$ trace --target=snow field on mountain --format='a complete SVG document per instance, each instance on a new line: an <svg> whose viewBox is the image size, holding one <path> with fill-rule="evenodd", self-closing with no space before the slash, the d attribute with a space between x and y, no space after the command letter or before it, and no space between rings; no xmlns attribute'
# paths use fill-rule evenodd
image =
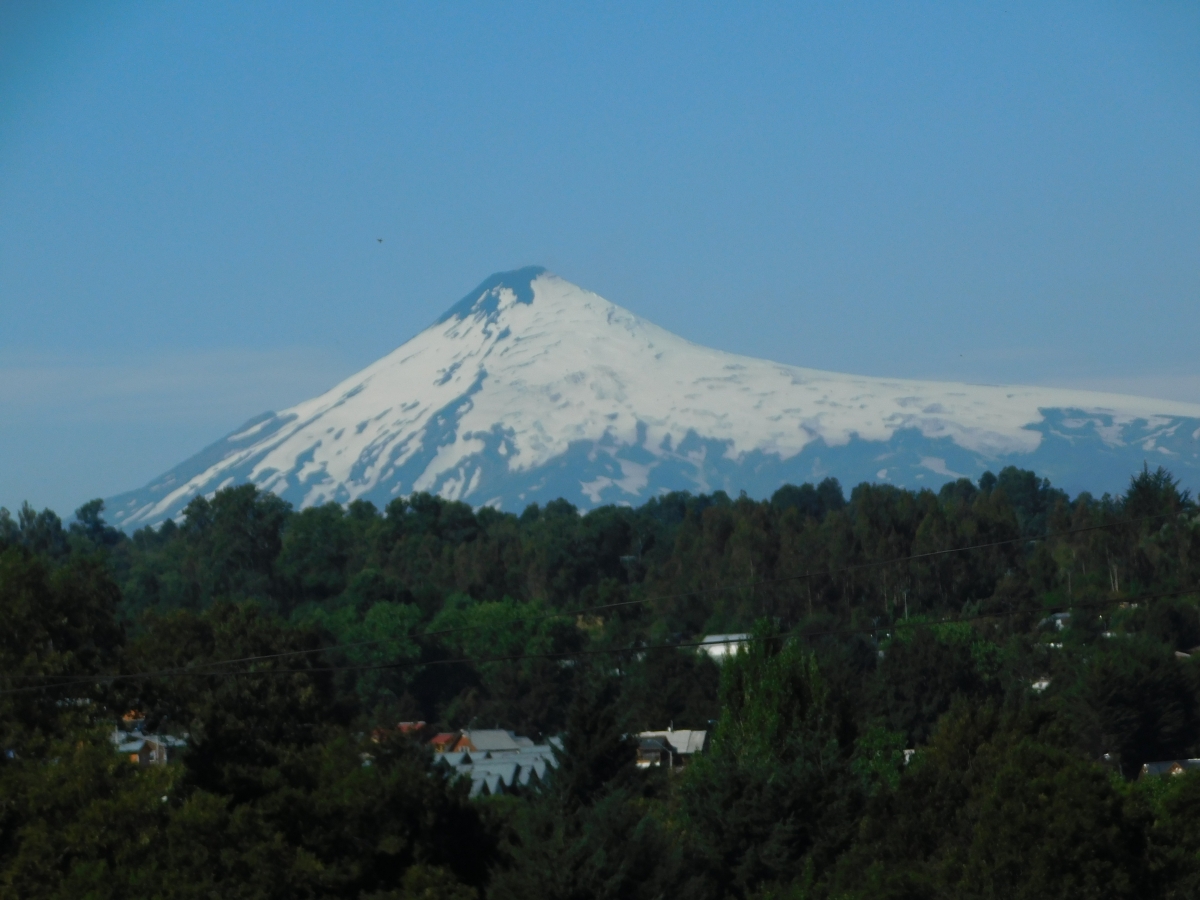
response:
<svg viewBox="0 0 1200 900"><path fill-rule="evenodd" d="M292 407L227 439L242 443L134 512L127 521L149 521L172 513L192 495L211 492L236 470L263 489L295 497L301 505L423 490L478 504L490 496L484 461L516 474L541 469L584 441L594 445L589 461L606 452L620 472L580 473L579 493L596 503L611 485L634 497L641 493L656 460L683 459L702 467L705 460L679 451L689 436L720 444L728 461L756 452L788 461L816 441L835 448L856 440L886 443L900 430L910 429L989 459L1031 453L1042 440L1043 409L1074 410L1068 428L1092 427L1105 443L1122 444L1124 426L1136 420L1169 431L1178 418L1200 419L1200 405L1071 390L871 378L781 365L695 345L547 272L522 281L496 275L476 297L388 355L322 395ZM638 448L645 459L616 459L614 448Z"/></svg>

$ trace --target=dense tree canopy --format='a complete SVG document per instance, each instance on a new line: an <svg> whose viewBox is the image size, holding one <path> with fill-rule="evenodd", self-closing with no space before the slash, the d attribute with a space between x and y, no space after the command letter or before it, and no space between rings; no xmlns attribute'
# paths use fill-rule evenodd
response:
<svg viewBox="0 0 1200 900"><path fill-rule="evenodd" d="M1139 778L1143 763L1200 756L1200 578L1200 510L1165 470L1142 470L1121 497L1068 496L1034 474L1012 468L929 492L863 483L846 495L836 480L780 488L770 500L667 493L637 508L606 507L583 514L561 499L513 515L418 494L388 504L329 504L298 511L247 484L194 500L179 519L127 536L106 525L99 500L82 506L67 526L51 511L0 512L0 897L508 897L1192 897L1200 887L1200 773ZM395 724L419 719L434 728L497 727L563 740L559 765L542 788L475 800ZM671 727L707 729L709 751L679 773L635 769L630 733ZM144 714L148 728L187 738L180 762L141 770L113 751L108 734L128 709ZM743 651L720 664L695 646L709 633L752 633Z"/></svg>

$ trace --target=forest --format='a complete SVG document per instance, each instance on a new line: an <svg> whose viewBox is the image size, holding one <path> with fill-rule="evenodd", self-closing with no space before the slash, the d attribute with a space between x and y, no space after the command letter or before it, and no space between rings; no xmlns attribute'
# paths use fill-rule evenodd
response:
<svg viewBox="0 0 1200 900"><path fill-rule="evenodd" d="M193 500L179 520L127 535L106 524L101 500L83 505L67 524L51 510L0 510L0 898L476 898L1049 898L1200 897L1200 770L1158 775L1144 764L1200 758L1200 508L1167 470L1143 468L1120 496L1068 495L1031 472L1010 468L925 491L862 483L847 494L837 481L783 486L769 499L676 493L584 513L560 499L513 514L417 494L378 508L365 501L297 509L249 484ZM500 727L539 741L559 738L558 763L544 783L504 795L468 797L468 785L437 765L425 740L396 725L423 721L427 731ZM683 769L635 768L634 733L667 728L708 730L709 749ZM156 732L186 738L186 749L169 765L138 767L114 750L110 733L133 710ZM706 634L748 634L741 651L720 663L696 647Z"/></svg>

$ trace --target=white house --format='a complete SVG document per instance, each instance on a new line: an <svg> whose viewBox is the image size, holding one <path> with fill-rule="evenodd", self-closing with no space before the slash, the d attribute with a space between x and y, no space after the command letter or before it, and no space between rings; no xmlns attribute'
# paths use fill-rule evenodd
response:
<svg viewBox="0 0 1200 900"><path fill-rule="evenodd" d="M744 633L737 634L719 634L707 635L702 639L699 649L709 655L716 661L721 662L727 657L735 655L739 649L743 649L751 635Z"/></svg>

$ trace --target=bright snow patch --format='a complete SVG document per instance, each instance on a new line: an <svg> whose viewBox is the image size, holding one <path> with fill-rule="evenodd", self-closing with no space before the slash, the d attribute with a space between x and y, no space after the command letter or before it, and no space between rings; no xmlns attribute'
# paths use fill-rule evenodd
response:
<svg viewBox="0 0 1200 900"><path fill-rule="evenodd" d="M1047 411L1072 411L1058 422L1059 433L1097 433L1107 446L1155 445L1183 419L1200 420L1200 405L1080 391L861 377L782 365L694 345L551 273L525 272L496 276L439 322L331 390L231 435L225 455L197 457L195 466L111 503L126 528L174 516L187 500L232 480L254 482L302 505L427 490L472 503L516 505L519 498L552 499L538 494L557 466L567 466L574 447L590 447L575 481L573 502L599 503L617 493L642 499L664 489L653 479L659 466L686 474L688 488L707 490L716 473L750 460L787 462L815 444L826 459L855 442L889 442L900 432L917 436L939 455L917 455L918 467L947 478L967 464L946 449L986 460L1034 452L1045 438L1042 427ZM816 476L830 464L817 457L800 474ZM495 486L525 478L500 499ZM875 474L896 480L895 464Z"/></svg>

